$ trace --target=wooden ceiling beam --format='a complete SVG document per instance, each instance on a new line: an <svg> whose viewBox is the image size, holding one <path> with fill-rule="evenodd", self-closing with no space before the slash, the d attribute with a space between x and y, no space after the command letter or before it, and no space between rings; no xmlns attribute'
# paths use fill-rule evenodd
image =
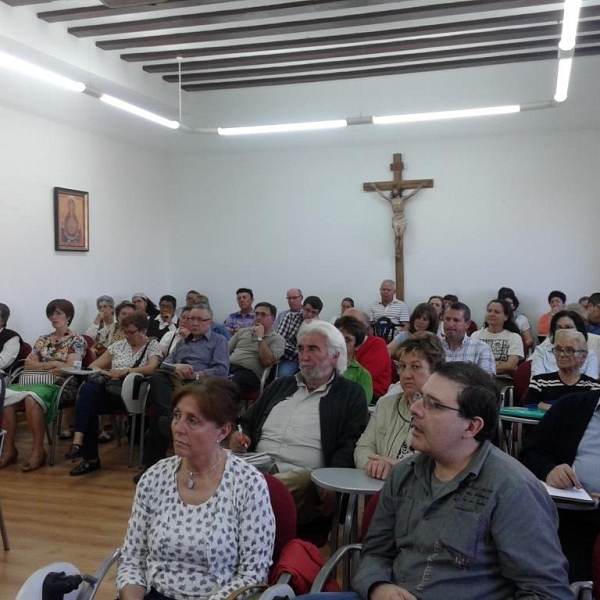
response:
<svg viewBox="0 0 600 600"><path fill-rule="evenodd" d="M365 5L359 0L319 0L318 5L312 0L290 0L282 1L276 5L270 4L259 6L252 6L176 16L169 16L158 18L115 23L115 25L125 25L133 23L158 23L172 19L206 16L208 20L217 19L214 23L229 22L235 17L241 20L276 17L280 14L286 14L294 10L298 13L310 13L317 11L355 8ZM115 16L179 9L192 9L219 4L232 4L234 0L169 0L165 3L142 5L118 8L111 8L101 5L79 8L40 12L37 17L47 22L61 22L100 18ZM372 0L373 4L389 4L392 0ZM149 27L155 29L160 27Z"/></svg>
<svg viewBox="0 0 600 600"><path fill-rule="evenodd" d="M271 86L350 79L400 75L422 72L426 72L459 68L477 67L522 62L556 59L556 51L551 52L541 52L523 55L514 55L438 63L423 64L398 67L390 67L360 71L320 74L316 73L308 75L275 78L188 84L181 86L183 90L189 92L197 92ZM577 56L587 56L600 54L600 47L577 49Z"/></svg>
<svg viewBox="0 0 600 600"><path fill-rule="evenodd" d="M535 41L489 46L481 46L440 51L433 51L390 56L380 56L341 61L329 61L314 63L302 63L291 65L267 67L255 69L246 69L219 71L209 69L202 72L190 73L182 73L182 82L198 82L205 81L278 75L290 75L296 73L306 73L322 71L334 71L340 69L359 69L382 65L409 64L421 61L440 62L447 59L459 59L471 57L478 55L501 55L510 53L537 52L541 50L553 51L556 55L555 40L535 40ZM167 75L162 78L169 83L178 83L178 75ZM600 35L594 37L589 43L600 44Z"/></svg>
<svg viewBox="0 0 600 600"><path fill-rule="evenodd" d="M184 8L195 8L210 5L231 3L237 0L168 0L160 4L134 5L118 8L110 8L106 5L100 4L89 6L69 9L51 10L37 13L38 18L46 22L52 23L86 19L101 18L111 16L118 16Z"/></svg>
<svg viewBox="0 0 600 600"><path fill-rule="evenodd" d="M479 29L492 28L499 31L513 27L524 27L538 24L539 18L533 18L529 15L519 15L498 19L485 19L474 22L444 23L433 25L360 32L350 34L319 36L297 39L234 45L229 43L217 46L148 52L126 53L119 55L126 62L145 62L174 59L178 56L185 58L197 58L248 52L257 53L289 50L293 51L304 48L336 46L342 44L358 44L426 35L431 38L436 36L460 34ZM559 11L552 13L545 13L546 19L540 26L545 27L558 25ZM596 14L600 18L600 7ZM584 22L579 23L580 28ZM592 16L588 11L587 16Z"/></svg>
<svg viewBox="0 0 600 600"><path fill-rule="evenodd" d="M393 30L387 34L397 34L404 22L422 18L432 18L436 16L455 16L464 9L464 3L448 2L427 7L432 13L422 10L418 13L408 13L417 9L410 8L379 11L367 16L363 14L326 17L308 20L291 20L273 24L257 24L223 28L214 30L174 33L143 37L114 39L96 42L96 45L104 50L123 50L129 48L144 48L167 45L199 43L277 35L291 35L295 34L306 35L312 31L381 25ZM547 10L526 15L530 24L543 23L549 20L561 20L563 11ZM476 23L485 19L473 19L471 13L471 17L455 24ZM79 36L85 34L78 28L70 28L69 32ZM486 3L484 0L475 5L480 12ZM540 0L536 6L543 4L556 5L548 0ZM496 22L501 22L508 17L489 20ZM506 0L507 4L521 0ZM460 4L461 11L458 10L457 4Z"/></svg>
<svg viewBox="0 0 600 600"><path fill-rule="evenodd" d="M425 38L394 42L332 48L317 50L263 55L241 56L220 59L208 58L202 61L181 62L182 73L198 70L235 68L262 65L272 65L290 62L314 61L357 56L367 57L376 54L396 52L396 53L435 48L460 46L468 44L484 45L492 43L544 38L555 45L560 36L562 27L558 24L548 24L547 26L489 32L478 32L435 39ZM145 72L159 74L179 72L179 62L147 65L143 67ZM600 21L583 23L578 30L578 42L582 43L588 41L588 36L600 32Z"/></svg>

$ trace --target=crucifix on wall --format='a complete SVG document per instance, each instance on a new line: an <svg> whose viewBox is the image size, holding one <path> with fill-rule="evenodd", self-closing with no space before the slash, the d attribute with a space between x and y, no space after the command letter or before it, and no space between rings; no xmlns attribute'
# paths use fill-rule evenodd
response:
<svg viewBox="0 0 600 600"><path fill-rule="evenodd" d="M400 300L404 300L404 279L403 238L406 225L406 218L404 208L405 201L413 197L423 188L433 188L433 179L409 180L402 180L402 173L403 169L402 154L393 154L393 163L389 165L393 175L393 180L386 182L371 182L363 183L363 190L369 192L375 192L382 198L390 203L393 212L392 223L395 239L396 273L396 295ZM403 196L404 190L413 190L408 195Z"/></svg>

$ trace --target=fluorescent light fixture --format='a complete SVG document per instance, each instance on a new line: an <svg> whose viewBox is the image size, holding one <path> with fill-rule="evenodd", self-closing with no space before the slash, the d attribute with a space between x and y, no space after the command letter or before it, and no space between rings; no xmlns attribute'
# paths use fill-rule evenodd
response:
<svg viewBox="0 0 600 600"><path fill-rule="evenodd" d="M290 132L317 130L347 127L347 122L344 118L343 120L336 120L285 124L256 126L240 127L218 128L218 135L245 135L271 133Z"/></svg>
<svg viewBox="0 0 600 600"><path fill-rule="evenodd" d="M388 124L405 123L462 118L496 115L515 113L520 112L520 105L506 105L502 106L468 109L421 113L415 113L402 115L382 116L383 117L373 116L373 124Z"/></svg>
<svg viewBox="0 0 600 600"><path fill-rule="evenodd" d="M101 101L125 111L172 129L178 129L181 124L177 121L170 120L143 109L131 104L109 95L104 94L99 97Z"/></svg>
<svg viewBox="0 0 600 600"><path fill-rule="evenodd" d="M581 5L581 0L566 0L565 4L561 39L559 43L559 49L565 51L571 50L575 47L577 26L578 26L579 13Z"/></svg>
<svg viewBox="0 0 600 600"><path fill-rule="evenodd" d="M554 99L557 102L564 102L567 97L570 75L572 64L572 58L564 58L559 60L557 80L556 89Z"/></svg>
<svg viewBox="0 0 600 600"><path fill-rule="evenodd" d="M72 80L10 55L0 51L0 66L5 67L17 72L53 85L75 92L83 92L86 87L84 83Z"/></svg>

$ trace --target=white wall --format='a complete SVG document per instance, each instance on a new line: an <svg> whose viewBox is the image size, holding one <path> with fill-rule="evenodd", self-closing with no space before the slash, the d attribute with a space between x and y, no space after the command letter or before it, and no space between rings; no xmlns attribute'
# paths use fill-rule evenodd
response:
<svg viewBox="0 0 600 600"><path fill-rule="evenodd" d="M179 221L174 237L178 242L172 265L173 289L182 291L192 286L209 295L219 318L235 309L234 290L240 286L253 287L257 299L271 301L283 309L285 289L299 285L306 294L318 294L326 304L322 315L328 318L336 312L342 296L350 295L363 307L376 298L381 279L394 276L393 236L390 223L391 210L382 199L362 191L362 182L390 179L389 164L395 151L404 154L405 178L434 178L436 187L422 191L407 203L408 227L405 236L405 289L409 308L433 294L455 293L470 305L480 325L486 303L502 285L515 288L524 312L534 318L546 310L546 294L553 288L563 289L571 301L600 288L597 231L600 209L597 199L597 158L600 154L598 131L551 132L426 139L326 147L280 149L212 155L176 156L168 172L178 201L172 208ZM199 257L195 264L177 259L177 253Z"/></svg>
<svg viewBox="0 0 600 600"><path fill-rule="evenodd" d="M9 324L31 342L50 329L45 316L45 306L52 298L65 297L74 303L76 312L73 328L83 332L95 315L95 297L109 292L118 302L135 291L145 291L153 299L171 287L168 265L170 261L169 223L166 219L164 158L160 153L113 140L6 108L0 105L0 122L3 126L0 147L0 211L3 282L0 300L10 306L13 314ZM88 191L90 212L90 251L86 253L54 252L53 205L54 186Z"/></svg>

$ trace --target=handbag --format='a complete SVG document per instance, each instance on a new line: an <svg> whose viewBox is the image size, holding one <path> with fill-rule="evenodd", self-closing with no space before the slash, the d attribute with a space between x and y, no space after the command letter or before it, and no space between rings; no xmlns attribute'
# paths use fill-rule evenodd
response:
<svg viewBox="0 0 600 600"><path fill-rule="evenodd" d="M123 379L109 379L106 384L105 390L108 394L117 396L121 397L122 390L123 384ZM144 348L144 350L142 353L132 366L131 368L138 368L146 355L147 351L150 341L149 341Z"/></svg>

